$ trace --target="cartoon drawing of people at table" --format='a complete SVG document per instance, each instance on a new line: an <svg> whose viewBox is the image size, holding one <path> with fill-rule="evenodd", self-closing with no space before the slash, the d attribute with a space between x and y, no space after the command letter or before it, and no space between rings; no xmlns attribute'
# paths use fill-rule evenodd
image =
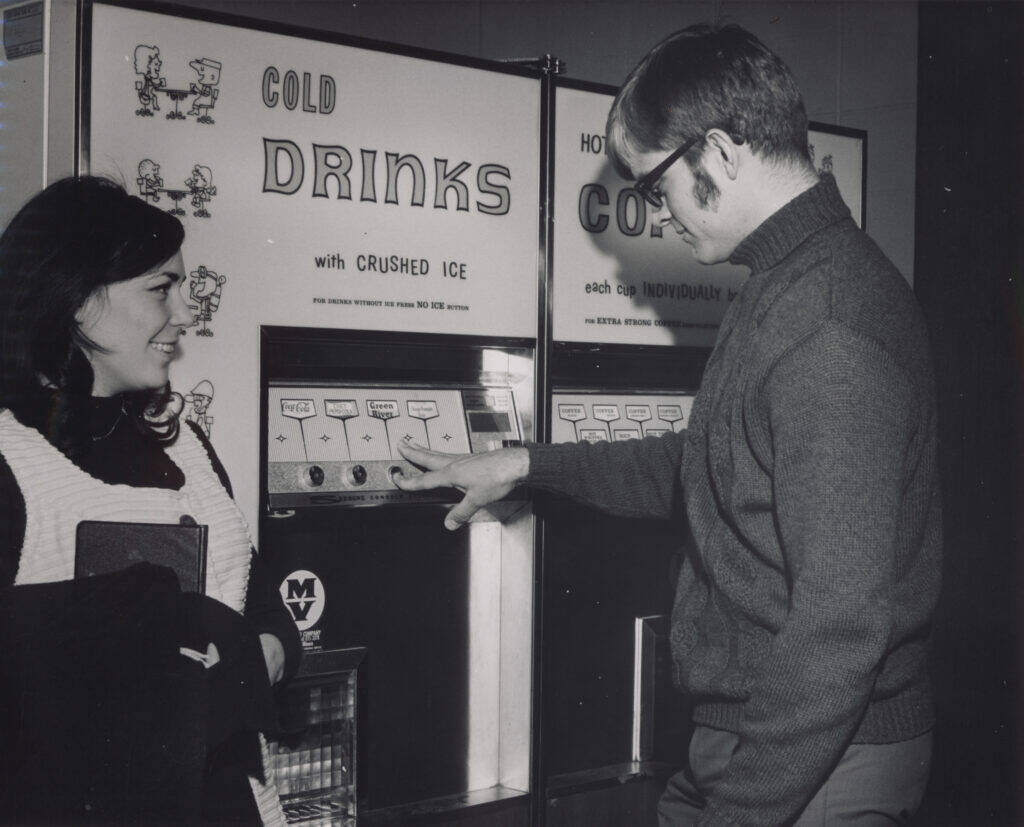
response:
<svg viewBox="0 0 1024 827"><path fill-rule="evenodd" d="M215 334L207 326L219 308L222 292L222 288L226 281L226 277L208 269L203 264L189 273L189 307L193 312L193 319L202 326L194 334L198 336L211 337Z"/></svg>
<svg viewBox="0 0 1024 827"><path fill-rule="evenodd" d="M211 435L211 427L215 419L207 414L214 397L214 389L212 383L207 380L202 380L195 385L190 393L185 395L184 400L190 406L186 416L186 421L191 422L198 426L209 439Z"/></svg>
<svg viewBox="0 0 1024 827"><path fill-rule="evenodd" d="M216 87L219 82L222 65L219 61L204 57L190 61L188 65L198 73L197 81L190 83L190 91L196 93L196 97L193 102L188 114L197 116L197 123L208 124L214 123L210 113L220 92Z"/></svg>
<svg viewBox="0 0 1024 827"><path fill-rule="evenodd" d="M141 76L141 80L136 80L135 85L140 106L134 113L139 116L152 117L156 111L160 110L157 91L166 86L166 79L160 75L162 64L158 47L141 44L136 46L134 54L134 68L135 74Z"/></svg>
<svg viewBox="0 0 1024 827"><path fill-rule="evenodd" d="M160 201L160 189L163 185L163 180L160 176L160 165L148 158L138 163L138 172L137 183L141 197L145 200L155 203Z"/></svg>
<svg viewBox="0 0 1024 827"><path fill-rule="evenodd" d="M207 218L211 215L205 206L217 192L212 182L212 173L209 167L197 164L193 167L191 176L185 182L192 197L191 203L194 208L193 215L197 217Z"/></svg>

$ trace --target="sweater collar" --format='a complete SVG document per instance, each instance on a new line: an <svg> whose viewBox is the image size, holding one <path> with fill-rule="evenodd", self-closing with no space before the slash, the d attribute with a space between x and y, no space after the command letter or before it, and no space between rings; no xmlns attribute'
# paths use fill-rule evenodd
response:
<svg viewBox="0 0 1024 827"><path fill-rule="evenodd" d="M730 263L750 267L753 273L762 272L773 267L785 258L811 235L828 226L850 216L850 211L842 199L832 174L822 173L820 182L790 201L763 222L739 244L729 259Z"/></svg>

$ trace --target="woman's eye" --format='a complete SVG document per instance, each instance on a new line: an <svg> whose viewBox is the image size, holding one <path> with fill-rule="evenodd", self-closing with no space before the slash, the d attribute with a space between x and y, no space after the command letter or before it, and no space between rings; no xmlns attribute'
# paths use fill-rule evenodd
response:
<svg viewBox="0 0 1024 827"><path fill-rule="evenodd" d="M157 285L150 289L154 292L156 292L165 297L170 293L171 283L165 283L163 284Z"/></svg>

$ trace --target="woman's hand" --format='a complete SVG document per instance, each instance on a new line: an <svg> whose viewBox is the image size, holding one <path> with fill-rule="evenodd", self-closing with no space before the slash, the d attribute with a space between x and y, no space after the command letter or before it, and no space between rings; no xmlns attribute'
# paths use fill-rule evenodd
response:
<svg viewBox="0 0 1024 827"><path fill-rule="evenodd" d="M464 499L447 513L444 523L446 528L453 530L468 522L476 511L503 498L517 485L526 479L529 469L529 454L526 448L507 448L476 454L448 454L432 451L407 443L399 443L399 450L403 457L418 467L427 469L424 473L409 476L397 475L392 479L401 490L412 491L444 487L453 487L465 492Z"/></svg>
<svg viewBox="0 0 1024 827"><path fill-rule="evenodd" d="M261 633L259 637L270 682L272 686L278 683L283 676L285 664L285 654L283 646L277 636L269 633Z"/></svg>

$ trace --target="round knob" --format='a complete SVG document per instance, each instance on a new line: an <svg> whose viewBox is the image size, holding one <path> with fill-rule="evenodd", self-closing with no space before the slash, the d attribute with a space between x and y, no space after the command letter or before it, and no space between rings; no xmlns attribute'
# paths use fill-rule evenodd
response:
<svg viewBox="0 0 1024 827"><path fill-rule="evenodd" d="M357 485L361 485L366 482L368 475L364 466L360 465L355 465L350 469L351 479Z"/></svg>
<svg viewBox="0 0 1024 827"><path fill-rule="evenodd" d="M308 471L307 471L310 484L313 486L318 487L323 484L325 477L325 473L321 467L314 465L309 467Z"/></svg>

